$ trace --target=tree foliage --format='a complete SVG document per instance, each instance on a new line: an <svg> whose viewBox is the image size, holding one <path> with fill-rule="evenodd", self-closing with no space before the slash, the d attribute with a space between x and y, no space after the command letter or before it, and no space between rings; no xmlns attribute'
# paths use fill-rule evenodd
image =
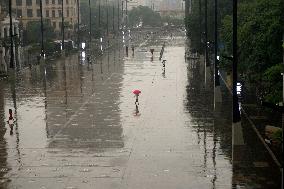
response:
<svg viewBox="0 0 284 189"><path fill-rule="evenodd" d="M129 22L130 26L135 26L139 24L141 21L143 24L143 26L161 26L162 24L162 20L160 14L154 11L148 7L144 6L137 6L139 7L134 7L128 14L129 18Z"/></svg>
<svg viewBox="0 0 284 189"><path fill-rule="evenodd" d="M281 72L283 72L283 68L278 65L282 62L282 52L283 14L283 4L282 0L249 0L251 1L240 0L238 6L238 24L239 66L239 73L244 74L246 80L261 91L262 94L265 94L264 98L271 102L277 102L281 101L280 89L282 85ZM219 1L218 8L219 48L220 53L228 56L232 56L232 1L226 0L222 1ZM204 34L204 0L198 0L194 0L192 14L185 21L188 26L188 35L191 39L193 48L199 48L200 33ZM212 15L214 7L213 1L208 1L208 40L213 41L212 36L214 27L214 15ZM221 59L221 66L229 71L231 70L232 62L227 60ZM202 5L200 15L199 6L199 1L200 1ZM200 23L200 17L201 19L201 26Z"/></svg>

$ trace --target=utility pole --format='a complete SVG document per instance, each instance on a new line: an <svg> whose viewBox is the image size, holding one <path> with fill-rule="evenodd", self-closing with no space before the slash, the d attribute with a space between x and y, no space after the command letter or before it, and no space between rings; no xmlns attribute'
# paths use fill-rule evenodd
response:
<svg viewBox="0 0 284 189"><path fill-rule="evenodd" d="M218 9L218 0L214 0L215 4L215 9L214 14L215 20L214 31L215 29L214 34L214 51L215 67L214 65L215 69L215 87L219 86L220 85L218 71L218 65L219 61L217 57L218 53L218 19L217 21L218 17L218 11L217 13Z"/></svg>
<svg viewBox="0 0 284 189"><path fill-rule="evenodd" d="M44 55L44 40L43 25L43 15L42 4L42 0L40 0L40 9L41 23L41 56L43 59Z"/></svg>
<svg viewBox="0 0 284 189"><path fill-rule="evenodd" d="M199 31L200 29L199 34L200 34L199 37L200 38L199 41L199 49L201 52L202 47L201 49L202 45L202 32L203 34L202 29L202 10L201 6L202 6L201 0L199 0Z"/></svg>
<svg viewBox="0 0 284 189"><path fill-rule="evenodd" d="M106 7L107 11L106 9L107 13L106 17L107 15L107 39L109 35L109 15L108 4L108 0L106 0Z"/></svg>
<svg viewBox="0 0 284 189"><path fill-rule="evenodd" d="M114 13L115 14L115 7L113 3L113 9L112 13L113 13L112 15L113 19L112 17L113 21L113 33L115 33L115 20L114 15L115 17Z"/></svg>
<svg viewBox="0 0 284 189"><path fill-rule="evenodd" d="M80 45L80 32L79 34L80 28L80 0L77 0L77 44L79 49Z"/></svg>
<svg viewBox="0 0 284 189"><path fill-rule="evenodd" d="M126 1L126 26L128 29L128 0L124 0Z"/></svg>
<svg viewBox="0 0 284 189"><path fill-rule="evenodd" d="M222 102L222 98L219 77L219 71L218 67L219 63L218 52L218 0L214 0L215 7L214 14L215 19L214 28L215 32L214 30L214 71L215 69L214 74L214 108L216 107L216 103L218 103Z"/></svg>
<svg viewBox="0 0 284 189"><path fill-rule="evenodd" d="M62 14L61 12L62 16L61 14L62 20L61 28L62 30L62 52L64 49L64 43L65 39L63 38L65 38L64 25L64 5L63 1L65 0L61 0L61 10Z"/></svg>
<svg viewBox="0 0 284 189"><path fill-rule="evenodd" d="M91 12L92 14L91 9L91 4L90 0L89 1L89 36L90 46L91 48L91 44L92 30L92 21Z"/></svg>
<svg viewBox="0 0 284 189"><path fill-rule="evenodd" d="M122 14L122 28L123 30L124 20L124 0L122 0L122 12L121 10Z"/></svg>
<svg viewBox="0 0 284 189"><path fill-rule="evenodd" d="M101 26L101 0L99 0L99 5L98 9L99 9L98 13L99 15L98 14L99 20L99 30Z"/></svg>
<svg viewBox="0 0 284 189"><path fill-rule="evenodd" d="M9 31L10 37L10 68L14 68L15 67L14 62L14 56L13 41L13 30L12 15L12 0L9 0L9 9L10 23L10 27Z"/></svg>
<svg viewBox="0 0 284 189"><path fill-rule="evenodd" d="M232 68L233 74L233 91L232 89L233 95L233 123L236 123L240 121L240 116L238 100L237 91L237 81L238 77L237 73L238 55L237 33L237 8L238 2L237 0L233 0L233 64Z"/></svg>
<svg viewBox="0 0 284 189"><path fill-rule="evenodd" d="M210 66L208 58L208 25L207 20L208 20L207 16L208 18L207 12L208 14L207 5L207 0L204 1L205 5L205 65L206 67Z"/></svg>
<svg viewBox="0 0 284 189"><path fill-rule="evenodd" d="M118 19L117 18L118 23L117 21L118 32L120 28L120 1L118 0L118 6L117 10L119 11L117 13Z"/></svg>

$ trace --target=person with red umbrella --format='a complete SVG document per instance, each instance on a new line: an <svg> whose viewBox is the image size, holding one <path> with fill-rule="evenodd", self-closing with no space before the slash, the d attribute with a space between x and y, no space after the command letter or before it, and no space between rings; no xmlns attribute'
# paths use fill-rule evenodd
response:
<svg viewBox="0 0 284 189"><path fill-rule="evenodd" d="M141 91L137 89L133 91L133 95L134 93L136 98L135 105L139 105L138 99L139 95L141 92Z"/></svg>

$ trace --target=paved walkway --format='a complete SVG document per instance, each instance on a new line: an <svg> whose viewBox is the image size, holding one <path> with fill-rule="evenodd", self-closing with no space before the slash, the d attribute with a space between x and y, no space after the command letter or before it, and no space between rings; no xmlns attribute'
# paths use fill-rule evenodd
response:
<svg viewBox="0 0 284 189"><path fill-rule="evenodd" d="M60 189L64 188L133 189L145 189L156 188L171 189L246 188L277 188L276 180L265 173L259 178L259 172L271 170L268 161L266 165L262 159L254 164L249 160L250 170L243 166L233 167L231 160L231 111L229 94L224 96L224 101L214 113L212 83L204 84L202 64L198 63L186 63L184 59L185 47L183 36L172 39L168 37L154 38L136 48L134 55L129 50L129 57L126 57L122 46L106 53L90 65L83 61L79 65L77 55L72 56L53 62L48 62L47 66L37 67L17 75L16 84L12 81L0 81L0 113L1 117L0 128L0 188L43 188ZM12 134L6 122L9 108L16 110L16 119ZM166 45L163 59L167 60L164 71L159 59L159 51L165 41ZM139 106L135 107L135 99L132 92L135 88L142 91L139 100ZM151 60L150 47L155 49L154 56ZM265 182L267 187L261 187Z"/></svg>

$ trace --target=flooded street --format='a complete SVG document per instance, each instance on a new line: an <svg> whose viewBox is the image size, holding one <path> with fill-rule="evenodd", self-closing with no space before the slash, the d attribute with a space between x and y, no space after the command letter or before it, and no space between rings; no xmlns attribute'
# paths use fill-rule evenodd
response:
<svg viewBox="0 0 284 189"><path fill-rule="evenodd" d="M63 58L48 61L44 64L24 70L12 77L0 80L0 188L7 189L21 188L38 189L95 189L197 189L219 188L223 189L236 188L278 188L278 178L267 161L265 152L257 157L251 147L247 148L249 156L245 164L233 164L232 159L232 145L231 100L228 90L222 89L223 103L218 105L214 111L213 81L205 84L203 62L198 60L187 62L184 57L187 48L184 36L180 33L172 38L168 36L155 36L136 45L134 54L130 49L127 57L123 43L105 52L102 56L94 59L91 64L79 58L77 53ZM15 121L12 129L8 126L9 109L12 109ZM165 48L162 60L166 60L165 68L159 59L163 43ZM139 103L135 103L134 90L140 90ZM248 143L261 150L254 142ZM155 49L153 57L150 52L151 48ZM250 140L254 141L252 136L245 136Z"/></svg>

